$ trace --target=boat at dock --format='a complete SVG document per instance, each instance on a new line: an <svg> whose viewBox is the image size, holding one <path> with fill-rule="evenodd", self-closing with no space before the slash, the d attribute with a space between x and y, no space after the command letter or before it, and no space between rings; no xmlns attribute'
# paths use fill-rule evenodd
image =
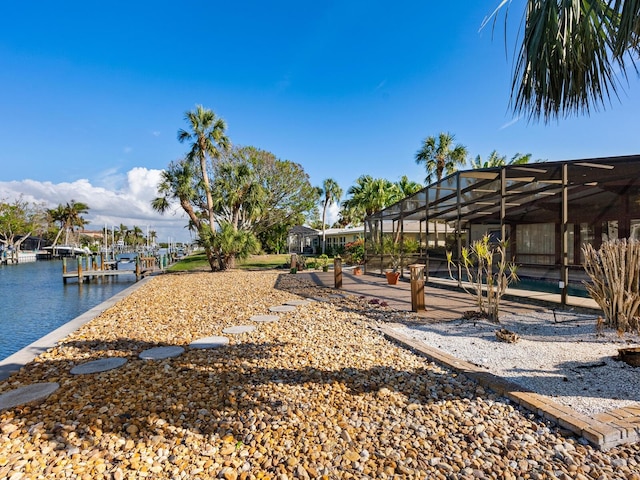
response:
<svg viewBox="0 0 640 480"><path fill-rule="evenodd" d="M74 246L68 245L57 245L55 246L50 246L42 248L37 254L36 257L38 260L42 260L56 258L69 257L73 257L81 255L86 255L91 253L88 248L82 248Z"/></svg>

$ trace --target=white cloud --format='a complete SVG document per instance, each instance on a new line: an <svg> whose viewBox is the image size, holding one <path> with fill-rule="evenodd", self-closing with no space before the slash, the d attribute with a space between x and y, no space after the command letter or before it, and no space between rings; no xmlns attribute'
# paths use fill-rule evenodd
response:
<svg viewBox="0 0 640 480"><path fill-rule="evenodd" d="M330 226L334 224L339 219L340 205L337 203L333 203L328 206L326 216L326 223Z"/></svg>
<svg viewBox="0 0 640 480"><path fill-rule="evenodd" d="M155 137L159 137L161 133L160 131L153 131L152 130L151 135Z"/></svg>
<svg viewBox="0 0 640 480"><path fill-rule="evenodd" d="M126 146L123 148L123 152L126 154L128 154L132 152L133 151L132 147Z"/></svg>
<svg viewBox="0 0 640 480"><path fill-rule="evenodd" d="M113 171L104 172L100 179L102 183L109 187L93 185L88 179L82 179L69 183L42 182L31 180L0 182L0 192L2 192L2 200L12 200L22 195L23 199L30 202L42 203L48 208L53 208L60 204L64 204L73 200L87 204L90 211L83 217L90 222L86 229L102 229L106 224L109 228L123 224L129 227L138 226L146 232L146 228L157 232L160 241L165 241L169 236L178 241L190 241L189 232L184 228L188 222L180 210L161 215L152 209L150 201L157 196L156 187L160 180L161 170L156 170L137 167L127 172L125 176ZM122 181L116 182L115 178Z"/></svg>

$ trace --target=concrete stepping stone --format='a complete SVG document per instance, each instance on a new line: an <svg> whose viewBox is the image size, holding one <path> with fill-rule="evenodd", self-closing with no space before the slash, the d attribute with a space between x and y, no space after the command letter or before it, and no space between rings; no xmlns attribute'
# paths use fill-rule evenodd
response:
<svg viewBox="0 0 640 480"><path fill-rule="evenodd" d="M311 302L307 300L289 300L285 302L285 305L296 306L305 306L310 304Z"/></svg>
<svg viewBox="0 0 640 480"><path fill-rule="evenodd" d="M156 347L149 349L145 350L139 354L139 358L145 360L159 360L178 356L186 350L182 347L178 346L165 346L163 347Z"/></svg>
<svg viewBox="0 0 640 480"><path fill-rule="evenodd" d="M329 298L333 298L340 299L346 298L346 296L342 294L333 294L329 295Z"/></svg>
<svg viewBox="0 0 640 480"><path fill-rule="evenodd" d="M55 382L50 382L48 383L38 383L18 388L0 395L0 410L8 409L20 405L37 401L41 401L45 399L59 388L59 384Z"/></svg>
<svg viewBox="0 0 640 480"><path fill-rule="evenodd" d="M188 345L192 348L204 349L217 348L228 345L229 341L228 337L218 336L211 336L209 337L204 337L194 341Z"/></svg>
<svg viewBox="0 0 640 480"><path fill-rule="evenodd" d="M254 331L257 327L250 325L242 325L240 326L236 326L228 327L222 330L223 333L228 334L239 334L246 333Z"/></svg>
<svg viewBox="0 0 640 480"><path fill-rule="evenodd" d="M292 312L296 310L296 307L291 305L278 305L280 306L275 306L269 307L269 311L273 312L282 313Z"/></svg>
<svg viewBox="0 0 640 480"><path fill-rule="evenodd" d="M70 373L75 375L97 373L114 369L120 367L126 363L128 359L121 357L107 357L109 358L104 358L78 365L71 369Z"/></svg>
<svg viewBox="0 0 640 480"><path fill-rule="evenodd" d="M255 315L251 317L250 316L250 320L257 322L267 323L279 321L279 316L277 315Z"/></svg>

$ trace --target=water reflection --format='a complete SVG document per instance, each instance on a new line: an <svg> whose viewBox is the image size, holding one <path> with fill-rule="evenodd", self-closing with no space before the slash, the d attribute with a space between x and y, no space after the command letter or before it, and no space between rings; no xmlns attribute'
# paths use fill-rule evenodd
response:
<svg viewBox="0 0 640 480"><path fill-rule="evenodd" d="M15 265L0 266L0 359L12 354L55 329L130 286L135 282L135 276L116 277L107 279L93 280L89 283L79 284L75 281L70 281L65 285L62 280L62 262L57 260L31 262Z"/></svg>

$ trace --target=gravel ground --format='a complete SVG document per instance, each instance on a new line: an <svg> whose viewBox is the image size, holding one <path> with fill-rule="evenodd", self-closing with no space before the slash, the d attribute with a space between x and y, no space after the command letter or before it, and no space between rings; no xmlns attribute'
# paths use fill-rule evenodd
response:
<svg viewBox="0 0 640 480"><path fill-rule="evenodd" d="M563 311L546 310L524 315L502 315L498 325L482 320L465 320L405 326L396 329L404 334L490 371L523 387L552 398L555 402L569 406L579 412L589 416L640 402L640 368L630 366L615 359L620 348L640 345L640 337L636 334L619 335L612 331L597 332L595 327L597 316ZM521 337L516 343L507 343L498 340L494 332L503 327Z"/></svg>
<svg viewBox="0 0 640 480"><path fill-rule="evenodd" d="M12 480L38 478L120 479L129 478L178 479L206 478L243 479L341 478L532 479L555 478L640 480L640 446L632 445L599 452L464 378L388 341L371 326L377 322L403 320L405 316L357 298L331 298L332 290L304 284L301 276L263 272L222 272L159 276L87 324L0 385L0 393L37 382L59 382L60 388L43 402L0 411L0 477ZM255 331L229 336L229 345L211 350L189 348L191 341L219 334L227 327L249 324L251 316L269 313L268 307L308 296L326 299L298 307L295 312L282 314L279 322L258 324ZM99 374L71 375L70 370L81 363L110 356L127 358L125 366ZM184 354L161 361L140 360L138 353L158 346L184 346Z"/></svg>

